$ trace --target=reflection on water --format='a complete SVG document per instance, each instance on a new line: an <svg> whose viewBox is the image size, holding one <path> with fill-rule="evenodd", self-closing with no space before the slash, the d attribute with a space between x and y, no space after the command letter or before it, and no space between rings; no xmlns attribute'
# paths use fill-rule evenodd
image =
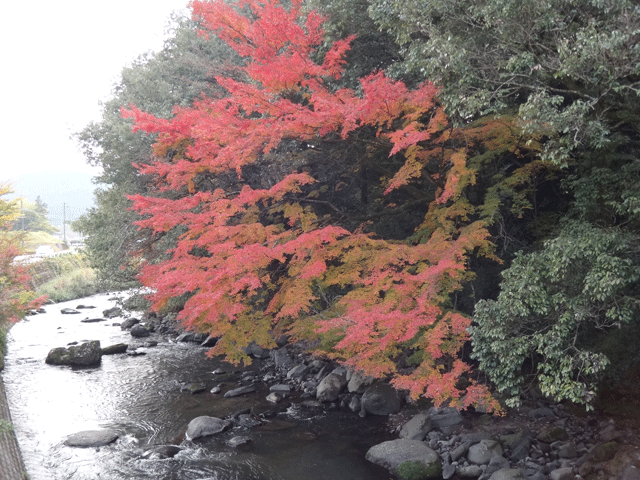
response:
<svg viewBox="0 0 640 480"><path fill-rule="evenodd" d="M221 365L218 360L206 358L203 349L192 344L173 344L166 341L146 350L146 355L132 357L125 355L103 356L100 367L83 369L47 365L43 362L49 350L75 341L100 340L103 346L118 343L135 343L131 336L113 324L123 320L118 318L104 322L80 323L83 318L100 316L102 311L115 305L112 294L92 297L45 307L48 313L32 317L14 326L9 334L9 350L3 375L16 431L30 478L34 480L144 479L165 480L199 479L240 480L358 479L367 480L389 479L386 471L365 461L364 455L370 446L384 439L380 421L374 418L363 422L349 412L326 412L294 406L261 426L251 429L235 428L218 436L195 442L182 442L187 423L198 415L226 416L264 401L265 391L235 399L224 399L209 392L193 395L178 388L182 383L203 382L211 388L215 384L212 372ZM116 443L105 447L84 449L66 447L62 443L67 436L78 431L109 427L121 435ZM142 454L149 445L180 444L183 450L171 459L144 459ZM226 445L226 440L237 435L249 435L253 443L246 449L234 449ZM80 315L61 315L60 310L65 307L74 308L77 304L94 305L94 310L82 310Z"/></svg>

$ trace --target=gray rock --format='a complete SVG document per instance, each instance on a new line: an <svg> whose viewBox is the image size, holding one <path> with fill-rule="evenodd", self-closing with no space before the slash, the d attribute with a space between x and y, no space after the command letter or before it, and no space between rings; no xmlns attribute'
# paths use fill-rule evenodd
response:
<svg viewBox="0 0 640 480"><path fill-rule="evenodd" d="M270 390L272 392L287 393L291 391L291 387L290 385L282 384L271 385Z"/></svg>
<svg viewBox="0 0 640 480"><path fill-rule="evenodd" d="M561 458L569 459L570 458L574 458L578 456L577 450L572 442L569 442L559 447L558 452L558 456Z"/></svg>
<svg viewBox="0 0 640 480"><path fill-rule="evenodd" d="M266 400L272 403L277 404L281 401L282 401L283 397L281 393L275 392L271 392L266 398Z"/></svg>
<svg viewBox="0 0 640 480"><path fill-rule="evenodd" d="M350 393L363 393L373 382L375 380L374 377L364 375L360 372L357 371L352 373L350 378L348 382L347 388Z"/></svg>
<svg viewBox="0 0 640 480"><path fill-rule="evenodd" d="M137 324L131 328L130 332L131 336L138 338L147 337L150 335L150 331L145 327L143 325Z"/></svg>
<svg viewBox="0 0 640 480"><path fill-rule="evenodd" d="M81 313L80 311L70 308L64 308L60 310L61 314L77 314Z"/></svg>
<svg viewBox="0 0 640 480"><path fill-rule="evenodd" d="M140 320L136 318L130 318L121 322L120 326L122 330L127 330L131 328L135 325L141 322L140 321Z"/></svg>
<svg viewBox="0 0 640 480"><path fill-rule="evenodd" d="M454 448L450 453L452 461L457 461L461 458L467 454L470 445L471 444L467 442L463 442L463 443Z"/></svg>
<svg viewBox="0 0 640 480"><path fill-rule="evenodd" d="M81 319L81 323L95 323L102 322L108 320L105 318L86 318L82 320Z"/></svg>
<svg viewBox="0 0 640 480"><path fill-rule="evenodd" d="M193 419L189 424L185 436L187 440L193 440L201 437L213 435L223 432L231 426L231 423L216 417L201 416Z"/></svg>
<svg viewBox="0 0 640 480"><path fill-rule="evenodd" d="M69 436L64 442L65 445L72 447L100 447L112 443L118 438L118 434L110 430L90 430L88 431L82 431Z"/></svg>
<svg viewBox="0 0 640 480"><path fill-rule="evenodd" d="M433 427L440 429L453 427L459 425L464 420L459 410L451 407L438 408L432 407L428 413L431 419Z"/></svg>
<svg viewBox="0 0 640 480"><path fill-rule="evenodd" d="M142 456L142 458L149 459L163 459L172 458L183 449L179 447L172 445L160 445L149 448Z"/></svg>
<svg viewBox="0 0 640 480"><path fill-rule="evenodd" d="M456 468L455 466L450 464L451 463L445 463L442 467L442 476L443 480L448 480L454 476L456 472Z"/></svg>
<svg viewBox="0 0 640 480"><path fill-rule="evenodd" d="M475 465L468 466L464 466L456 468L456 473L460 478L464 478L469 479L478 478L482 474L482 470L479 466Z"/></svg>
<svg viewBox="0 0 640 480"><path fill-rule="evenodd" d="M476 444L470 446L467 455L468 462L480 465L490 463L491 458L497 455L502 455L503 451L499 443L495 440L485 439Z"/></svg>
<svg viewBox="0 0 640 480"><path fill-rule="evenodd" d="M249 355L259 359L268 358L270 355L269 350L264 348L259 345L254 341L251 341L248 346L242 349Z"/></svg>
<svg viewBox="0 0 640 480"><path fill-rule="evenodd" d="M112 345L108 346L101 349L102 355L108 355L126 353L128 346L129 345L122 343Z"/></svg>
<svg viewBox="0 0 640 480"><path fill-rule="evenodd" d="M109 319L117 317L122 315L122 309L118 307L112 307L112 308L104 310L103 312L103 316Z"/></svg>
<svg viewBox="0 0 640 480"><path fill-rule="evenodd" d="M573 480L574 476L573 469L569 467L560 468L550 471L549 476L550 480Z"/></svg>
<svg viewBox="0 0 640 480"><path fill-rule="evenodd" d="M431 429L431 418L425 414L419 413L414 416L407 422L403 425L399 433L399 438L406 438L416 440L423 440Z"/></svg>
<svg viewBox="0 0 640 480"><path fill-rule="evenodd" d="M624 470L620 477L620 480L640 480L640 468L637 467L633 465L631 465Z"/></svg>
<svg viewBox="0 0 640 480"><path fill-rule="evenodd" d="M309 371L309 369L306 365L303 364L295 366L288 371L286 376L288 379L292 379L301 378Z"/></svg>
<svg viewBox="0 0 640 480"><path fill-rule="evenodd" d="M366 459L371 462L388 469L395 475L401 476L397 470L411 466L412 461L423 465L425 475L421 478L439 478L442 471L442 465L437 453L428 447L421 441L405 439L399 439L381 443L370 448L366 454Z"/></svg>
<svg viewBox="0 0 640 480"><path fill-rule="evenodd" d="M81 366L92 366L100 364L101 360L102 352L99 341L90 341L81 344L67 347L60 347L52 349L48 354L45 361L47 364L58 365Z"/></svg>
<svg viewBox="0 0 640 480"><path fill-rule="evenodd" d="M324 402L331 402L337 400L340 393L347 383L344 375L330 373L322 379L316 390L316 396L319 401Z"/></svg>
<svg viewBox="0 0 640 480"><path fill-rule="evenodd" d="M244 436L235 436L226 442L228 446L236 448L240 446L246 445L250 443L251 441L250 437Z"/></svg>
<svg viewBox="0 0 640 480"><path fill-rule="evenodd" d="M543 472L537 471L536 472L530 475L527 475L527 480L548 480L547 476L542 473Z"/></svg>
<svg viewBox="0 0 640 480"><path fill-rule="evenodd" d="M531 440L527 437L523 437L512 446L510 454L510 459L517 462L517 461L524 460L528 456L531 445Z"/></svg>
<svg viewBox="0 0 640 480"><path fill-rule="evenodd" d="M497 471L492 474L489 478L489 480L527 480L523 470L519 468L505 468Z"/></svg>
<svg viewBox="0 0 640 480"><path fill-rule="evenodd" d="M348 408L353 412L359 412L361 409L361 402L360 398L357 395L352 397L348 405Z"/></svg>
<svg viewBox="0 0 640 480"><path fill-rule="evenodd" d="M366 390L361 399L362 405L362 409L366 412L375 415L385 415L394 414L399 412L402 404L401 398L397 391L390 385L386 383L378 383L371 386Z"/></svg>
<svg viewBox="0 0 640 480"><path fill-rule="evenodd" d="M550 444L556 441L561 441L568 440L569 436L566 430L562 426L556 425L550 425L542 430L537 436L537 440L541 442Z"/></svg>
<svg viewBox="0 0 640 480"><path fill-rule="evenodd" d="M195 340L195 333L191 332L184 332L182 333L175 338L176 342L194 342Z"/></svg>
<svg viewBox="0 0 640 480"><path fill-rule="evenodd" d="M218 386L215 386L209 391L214 394L219 394L221 392L222 388L220 385L216 385Z"/></svg>
<svg viewBox="0 0 640 480"><path fill-rule="evenodd" d="M257 390L256 389L255 385L248 385L246 386L238 387L238 388L227 391L224 395L225 398L230 398L235 397L249 393L255 392Z"/></svg>
<svg viewBox="0 0 640 480"><path fill-rule="evenodd" d="M286 346L278 349L270 351L270 356L274 361L276 368L287 368L293 366L293 360L287 351Z"/></svg>

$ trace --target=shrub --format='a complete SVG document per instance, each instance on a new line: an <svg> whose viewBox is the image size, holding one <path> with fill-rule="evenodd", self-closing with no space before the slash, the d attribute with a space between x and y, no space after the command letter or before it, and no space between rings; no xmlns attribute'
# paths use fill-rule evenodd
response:
<svg viewBox="0 0 640 480"><path fill-rule="evenodd" d="M609 334L613 329L628 328L638 322L637 314L640 272L640 237L613 228L602 229L583 222L568 222L556 238L547 242L541 251L517 256L509 269L504 271L501 291L497 299L478 302L471 331L474 348L473 356L506 398L507 405L518 405L526 376L531 375L538 383L542 393L558 401L566 399L578 403L590 404L611 360L605 353ZM618 345L618 349L624 349L626 345Z"/></svg>

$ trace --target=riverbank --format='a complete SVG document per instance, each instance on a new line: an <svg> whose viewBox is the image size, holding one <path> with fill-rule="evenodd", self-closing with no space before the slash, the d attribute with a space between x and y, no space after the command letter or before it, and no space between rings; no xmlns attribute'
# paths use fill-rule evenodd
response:
<svg viewBox="0 0 640 480"><path fill-rule="evenodd" d="M3 381L1 373L0 374L0 479L5 480L24 480L28 478L16 436L14 432Z"/></svg>

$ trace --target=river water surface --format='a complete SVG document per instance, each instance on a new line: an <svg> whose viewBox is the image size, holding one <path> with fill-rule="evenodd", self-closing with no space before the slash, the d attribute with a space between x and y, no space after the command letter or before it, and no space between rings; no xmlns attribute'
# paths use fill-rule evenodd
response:
<svg viewBox="0 0 640 480"><path fill-rule="evenodd" d="M9 333L9 350L3 375L15 428L31 480L110 480L133 479L176 480L198 479L235 480L388 480L389 473L363 459L367 449L389 437L380 418L361 419L351 412L304 407L295 402L284 411L252 428L237 427L220 435L193 442L184 442L184 433L189 420L201 415L224 417L244 409L266 406L267 387L245 397L230 399L208 392L216 383L213 371L220 367L231 370L230 366L204 355L205 349L194 344L174 343L165 339L139 356L117 355L103 356L100 367L81 369L46 365L44 359L52 348L86 340L100 340L102 347L117 343L135 343L129 334L116 325L122 318L93 323L81 323L82 319L102 316L102 311L115 305L114 294L105 294L44 307L47 313L33 316L15 325ZM67 436L80 431L101 428L114 429L121 437L113 444L98 448L71 448L62 444ZM145 458L144 451L155 445L178 445L184 449L174 457L167 459ZM237 449L227 446L226 441L237 435L250 436L249 447ZM209 387L205 393L193 395L179 386L191 382L203 382ZM80 304L97 307L74 315L61 315L61 308L74 308Z"/></svg>

